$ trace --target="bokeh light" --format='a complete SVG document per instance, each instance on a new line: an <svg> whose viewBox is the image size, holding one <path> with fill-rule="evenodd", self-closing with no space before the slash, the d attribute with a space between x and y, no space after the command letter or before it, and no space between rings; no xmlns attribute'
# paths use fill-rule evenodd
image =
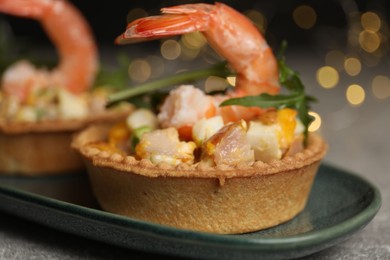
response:
<svg viewBox="0 0 390 260"><path fill-rule="evenodd" d="M383 100L387 98L390 98L390 79L387 77L382 75L379 75L375 76L372 82L372 91L375 97L381 100Z"/></svg>
<svg viewBox="0 0 390 260"><path fill-rule="evenodd" d="M236 85L236 77L234 76L229 76L231 77L227 77L226 79L229 84L229 85L234 86Z"/></svg>
<svg viewBox="0 0 390 260"><path fill-rule="evenodd" d="M330 66L324 66L317 70L317 80L320 85L324 88L329 89L334 87L338 84L339 80L339 74L336 69Z"/></svg>
<svg viewBox="0 0 390 260"><path fill-rule="evenodd" d="M130 10L127 15L127 22L130 22L140 18L148 16L148 15L147 11L141 8L134 8Z"/></svg>
<svg viewBox="0 0 390 260"><path fill-rule="evenodd" d="M266 17L259 11L253 9L246 12L245 13L245 14L256 26L261 32L265 32L266 31L267 23Z"/></svg>
<svg viewBox="0 0 390 260"><path fill-rule="evenodd" d="M193 33L184 34L180 39L181 51L180 57L184 60L193 60L197 58L199 56L201 48L206 44L208 43L202 33L198 32L195 32Z"/></svg>
<svg viewBox="0 0 390 260"><path fill-rule="evenodd" d="M356 105L355 106L359 105L363 103L365 99L365 91L362 86L355 84L351 84L353 85L348 86L346 93L346 97L348 102L352 105Z"/></svg>
<svg viewBox="0 0 390 260"><path fill-rule="evenodd" d="M344 66L346 73L350 75L350 76L354 76L358 75L361 71L361 67L362 67L361 63L359 59L354 57L350 57L344 60Z"/></svg>
<svg viewBox="0 0 390 260"><path fill-rule="evenodd" d="M376 51L380 46L381 41L380 37L378 33L366 30L363 30L359 35L359 43L362 49L367 52L370 53L372 53Z"/></svg>
<svg viewBox="0 0 390 260"><path fill-rule="evenodd" d="M181 49L180 58L185 61L189 61L194 60L200 55L200 49L193 49L189 48L184 45L181 45Z"/></svg>
<svg viewBox="0 0 390 260"><path fill-rule="evenodd" d="M191 33L185 34L181 37L181 40L182 44L189 48L194 49L198 49L204 46L207 42L205 38L201 32L195 32Z"/></svg>
<svg viewBox="0 0 390 260"><path fill-rule="evenodd" d="M170 60L174 60L178 58L180 56L181 52L181 47L177 40L168 39L170 40L165 40L161 45L160 52L161 50L161 54L165 59Z"/></svg>
<svg viewBox="0 0 390 260"><path fill-rule="evenodd" d="M377 13L371 12L365 12L367 13L363 13L361 17L361 24L364 29L370 31L374 32L378 32L380 30L381 26L381 20Z"/></svg>
<svg viewBox="0 0 390 260"><path fill-rule="evenodd" d="M312 7L305 5L301 5L296 8L293 12L293 19L296 24L301 28L304 29L308 29L312 28L315 24L317 19L317 15L315 11Z"/></svg>
<svg viewBox="0 0 390 260"><path fill-rule="evenodd" d="M144 82L149 79L151 75L151 70L152 72L150 65L146 60L142 59L136 59L132 61L129 67L128 72L131 79L136 82L140 83Z"/></svg>
<svg viewBox="0 0 390 260"><path fill-rule="evenodd" d="M309 114L310 115L315 118L314 119L312 123L311 123L308 129L308 131L313 132L317 131L321 126L322 122L321 118L319 114L313 111L310 111Z"/></svg>

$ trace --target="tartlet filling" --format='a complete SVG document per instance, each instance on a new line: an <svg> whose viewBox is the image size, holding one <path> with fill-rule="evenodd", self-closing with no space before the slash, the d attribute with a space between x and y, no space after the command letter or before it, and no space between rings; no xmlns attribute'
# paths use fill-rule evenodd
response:
<svg viewBox="0 0 390 260"><path fill-rule="evenodd" d="M211 166L225 165L229 166L250 165L257 161L268 162L281 159L287 155L291 155L303 150L303 139L304 127L298 118L296 109L287 108L272 108L265 110L258 116L249 120L240 119L233 121L228 121L218 114L210 117L203 117L199 119L192 125L164 126L166 109L156 113L149 109L143 108L138 108L128 116L126 120L115 125L110 129L107 139L103 142L96 142L92 146L101 150L132 156L139 160L146 159L155 164L166 163L171 165L205 163ZM193 86L180 86L179 88L193 88ZM171 101L167 98L162 106Z"/></svg>
<svg viewBox="0 0 390 260"><path fill-rule="evenodd" d="M113 91L104 86L92 88L77 94L73 93L63 86L59 85L48 84L47 79L47 71L34 68L29 62L22 60L14 64L2 75L1 82L2 86L9 85L14 86L14 93L8 93L4 90L0 92L0 120L2 124L13 123L32 123L56 121L78 120L82 120L107 112L107 97Z"/></svg>

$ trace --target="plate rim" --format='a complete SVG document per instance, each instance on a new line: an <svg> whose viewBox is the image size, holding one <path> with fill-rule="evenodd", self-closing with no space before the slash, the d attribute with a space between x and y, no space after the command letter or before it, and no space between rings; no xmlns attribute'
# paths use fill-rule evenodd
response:
<svg viewBox="0 0 390 260"><path fill-rule="evenodd" d="M319 245L328 241L340 239L344 234L354 232L359 230L366 226L375 216L380 209L382 202L380 190L369 180L362 176L334 166L328 163L322 163L321 167L323 171L336 171L364 184L373 192L371 202L363 209L351 217L335 225L320 229L294 235L277 238L269 237L244 237L240 234L226 235L201 232L181 229L135 219L107 212L102 210L79 205L53 198L20 189L0 186L0 195L6 196L44 207L49 210L55 210L75 216L84 218L106 224L114 225L118 228L144 235L149 236L157 237L164 240L175 240L180 239L181 242L190 243L196 243L205 246L212 247L216 246L221 247L233 247L237 249L253 251L272 251L276 249L283 251L295 249L305 248L309 242L311 246ZM61 231L66 232L66 228Z"/></svg>

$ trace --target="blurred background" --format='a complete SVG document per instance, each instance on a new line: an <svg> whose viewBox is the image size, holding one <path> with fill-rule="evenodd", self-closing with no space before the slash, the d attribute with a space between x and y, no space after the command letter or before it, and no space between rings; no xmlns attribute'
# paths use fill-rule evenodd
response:
<svg viewBox="0 0 390 260"><path fill-rule="evenodd" d="M280 44L284 40L288 42L287 55L287 65L294 60L288 56L303 52L314 57L319 66L311 76L315 78L315 84L326 89L335 88L343 78L349 83L345 90L345 99L352 105L361 105L369 94L379 100L388 100L390 94L389 88L385 86L390 82L388 70L390 65L389 54L389 41L390 37L389 22L389 2L384 0L360 1L349 0L291 1L274 0L270 1L231 0L223 2L246 14L264 34L270 46L277 52ZM139 44L120 46L114 44L114 39L125 30L127 22L143 16L158 14L161 7L186 3L195 3L201 1L156 1L152 4L146 1L115 1L115 5L110 1L95 2L92 4L88 1L72 0L90 22L101 51L102 59L108 62L118 52L127 54L134 66L129 67L130 78L136 84L170 73L174 73L188 66L192 68L204 62L213 63L217 59L201 35L196 34ZM20 18L1 15L0 20L2 22L0 44L7 38L14 38L19 48L23 47L23 41L29 47L34 44L34 52L39 54L39 48L45 48L45 53L50 42L38 22ZM364 71L376 70L370 82L363 84L356 79ZM8 53L1 53L3 56L13 52L9 49ZM301 69L298 63L295 70ZM107 55L106 49L111 50Z"/></svg>
<svg viewBox="0 0 390 260"><path fill-rule="evenodd" d="M221 1L248 15L261 29L267 33L267 38L273 43L277 43L283 40L288 40L291 46L308 46L328 48L344 48L348 45L357 45L355 37L359 37L360 32L366 31L365 35L361 35L360 41L365 41L369 36L372 41L376 36L381 41L387 41L389 32L387 20L389 13L389 2L384 0L359 1L349 0L321 0L317 1L301 0L292 1L272 0L255 1L251 0L232 0L228 1ZM98 42L111 44L114 38L124 30L126 22L141 16L158 14L161 7L179 4L200 2L213 3L213 1L175 1L169 0L148 2L150 1L115 1L115 5L109 1L91 3L87 1L71 0L85 15L93 27ZM13 22L13 27L21 34L29 35L33 34L38 39L42 39L46 36L40 32L39 26L28 21L10 18ZM362 47L370 52L379 51L372 45L368 46L366 42Z"/></svg>

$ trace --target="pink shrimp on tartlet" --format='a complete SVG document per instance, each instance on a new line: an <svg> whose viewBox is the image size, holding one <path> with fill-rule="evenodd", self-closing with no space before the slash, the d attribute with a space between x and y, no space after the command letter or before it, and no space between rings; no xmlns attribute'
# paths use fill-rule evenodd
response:
<svg viewBox="0 0 390 260"><path fill-rule="evenodd" d="M45 88L53 86L62 87L74 94L79 94L88 90L95 78L98 66L98 56L96 44L90 27L80 11L69 2L64 0L0 0L0 12L7 14L36 20L41 23L43 28L57 49L59 57L59 65L50 71L43 69L37 68L27 61L21 61L9 67L5 72L2 78L1 86L5 94L14 96L22 101L27 98L29 91L33 88Z"/></svg>
<svg viewBox="0 0 390 260"><path fill-rule="evenodd" d="M237 106L219 107L220 102L230 97L237 97L249 95L257 95L262 93L279 94L278 65L273 53L260 31L256 27L246 16L226 5L221 3L213 4L188 4L162 8L162 15L140 18L128 24L125 32L116 38L116 43L120 44L133 43L165 37L184 34L198 31L202 32L209 43L219 54L225 58L236 73L236 84L233 91L223 96L211 96L201 93L194 88L187 86L179 88L173 92L163 105L159 116L162 125L174 127L188 132L192 125L201 118L221 115L225 122L232 122L241 119L249 120L261 114L263 110L259 108L246 108ZM189 107L188 103L192 105L192 111L188 111ZM189 118L189 114L195 115Z"/></svg>

